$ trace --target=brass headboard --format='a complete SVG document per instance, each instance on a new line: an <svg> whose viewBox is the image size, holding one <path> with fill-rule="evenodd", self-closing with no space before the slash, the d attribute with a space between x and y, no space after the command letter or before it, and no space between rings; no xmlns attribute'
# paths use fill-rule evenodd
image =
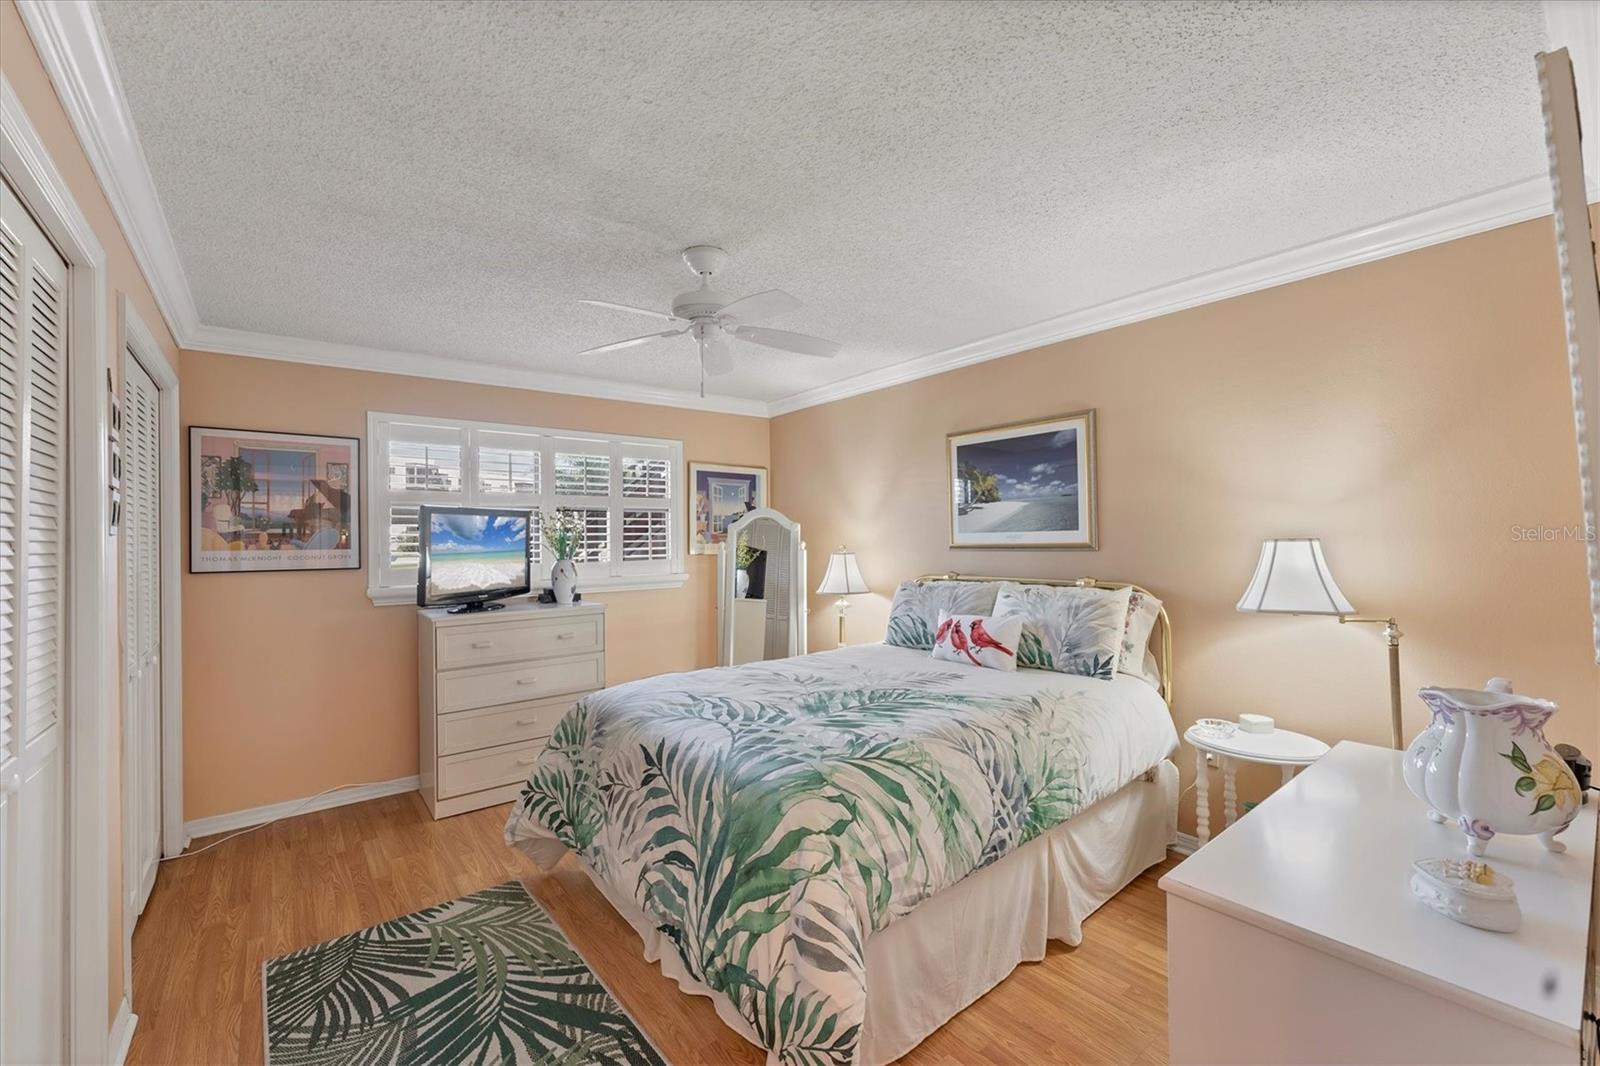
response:
<svg viewBox="0 0 1600 1066"><path fill-rule="evenodd" d="M1063 587L1086 587L1112 589L1131 588L1153 598L1157 598L1149 590L1130 582L1100 580L1092 578L1061 579L983 576L949 572L940 574L920 575L915 581L938 581L1009 582L1022 585L1041 585ZM1171 670L1172 633L1170 619L1164 605L1159 609L1159 651L1157 656L1161 682L1161 694L1171 713L1173 707L1173 682Z"/></svg>

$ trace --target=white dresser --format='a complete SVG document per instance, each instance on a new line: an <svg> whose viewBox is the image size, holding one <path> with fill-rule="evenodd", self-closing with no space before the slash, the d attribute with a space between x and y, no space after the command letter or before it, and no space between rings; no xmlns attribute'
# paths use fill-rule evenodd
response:
<svg viewBox="0 0 1600 1066"><path fill-rule="evenodd" d="M419 609L419 773L421 794L436 819L514 799L558 720L583 696L605 685L605 610L602 604L585 603L564 607L523 602L500 610L450 615L445 609Z"/></svg>
<svg viewBox="0 0 1600 1066"><path fill-rule="evenodd" d="M1399 752L1345 741L1165 876L1160 885L1167 892L1170 1056L1173 1063L1577 1063L1596 833L1593 800L1563 835L1568 852L1551 854L1533 837L1495 836L1485 860L1514 881L1524 919L1519 931L1505 935L1453 923L1411 898L1409 865L1418 858L1466 856L1459 828L1432 824L1401 778Z"/></svg>

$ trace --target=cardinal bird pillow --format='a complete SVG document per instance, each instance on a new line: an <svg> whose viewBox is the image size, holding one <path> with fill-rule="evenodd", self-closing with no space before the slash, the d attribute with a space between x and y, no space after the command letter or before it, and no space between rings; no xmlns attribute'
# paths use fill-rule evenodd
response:
<svg viewBox="0 0 1600 1066"><path fill-rule="evenodd" d="M1023 619L1020 615L1000 619L976 615L953 615L941 610L935 631L932 658L1005 671L1013 671L1017 668L1016 651L1022 633Z"/></svg>

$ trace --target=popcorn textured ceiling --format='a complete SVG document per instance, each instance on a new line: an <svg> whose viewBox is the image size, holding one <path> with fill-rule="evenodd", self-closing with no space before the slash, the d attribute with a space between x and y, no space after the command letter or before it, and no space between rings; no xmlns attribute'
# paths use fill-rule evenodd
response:
<svg viewBox="0 0 1600 1066"><path fill-rule="evenodd" d="M1545 45L1537 3L1093 4L991 3L172 3L120 0L98 10L203 322L212 325L691 390L698 381L694 344L686 338L580 359L579 349L657 329L649 319L577 304L587 297L660 308L693 281L676 256L685 244L719 243L733 258L717 286L734 296L781 286L808 306L769 324L843 340L845 353L831 362L735 344L738 370L710 386L720 394L767 400L1535 176L1545 165L1533 54Z"/></svg>

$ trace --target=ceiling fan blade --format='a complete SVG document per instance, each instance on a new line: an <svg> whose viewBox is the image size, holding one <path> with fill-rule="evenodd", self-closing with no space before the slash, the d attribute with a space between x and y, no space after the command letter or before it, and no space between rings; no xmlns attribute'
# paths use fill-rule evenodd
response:
<svg viewBox="0 0 1600 1066"><path fill-rule="evenodd" d="M670 321L677 321L677 317L669 313L606 301L584 299L577 301L583 304L646 315Z"/></svg>
<svg viewBox="0 0 1600 1066"><path fill-rule="evenodd" d="M716 376L732 372L734 365L732 351L725 334L718 329L708 332L701 342L701 353L703 369L707 376Z"/></svg>
<svg viewBox="0 0 1600 1066"><path fill-rule="evenodd" d="M799 333L752 326L739 326L734 331L735 336L760 345L811 356L830 358L838 355L843 346L837 342Z"/></svg>
<svg viewBox="0 0 1600 1066"><path fill-rule="evenodd" d="M581 351L578 355L585 355L601 353L625 348L649 342L657 339L681 335L687 331L688 327L682 329L672 330L649 334L603 345L594 347Z"/></svg>
<svg viewBox="0 0 1600 1066"><path fill-rule="evenodd" d="M799 300L788 293L775 289L749 295L725 306L718 312L719 316L727 316L739 321L759 321L796 310L804 305Z"/></svg>

